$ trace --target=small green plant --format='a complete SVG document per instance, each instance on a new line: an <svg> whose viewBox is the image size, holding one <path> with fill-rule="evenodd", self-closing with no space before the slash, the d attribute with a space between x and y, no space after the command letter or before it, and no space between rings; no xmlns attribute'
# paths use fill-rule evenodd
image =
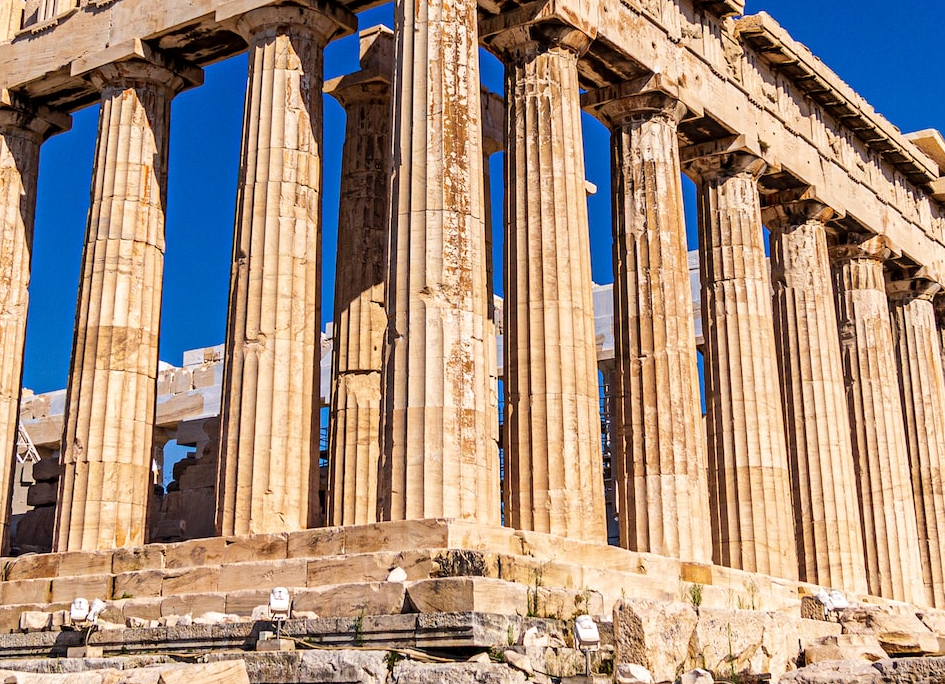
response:
<svg viewBox="0 0 945 684"><path fill-rule="evenodd" d="M363 647L364 643L364 633L363 629L364 609L362 608L359 616L355 619L353 624L354 632L354 641L356 647Z"/></svg>
<svg viewBox="0 0 945 684"><path fill-rule="evenodd" d="M757 584L752 580L748 580L745 587L749 600L751 610L758 610L760 606L759 594L760 594Z"/></svg>
<svg viewBox="0 0 945 684"><path fill-rule="evenodd" d="M385 659L388 671L392 674L396 664L401 660L405 658L400 652L391 650L386 653Z"/></svg>
<svg viewBox="0 0 945 684"><path fill-rule="evenodd" d="M542 585L542 572L540 568L535 570L534 575L534 588L528 590L528 600L527 617L539 617L539 589Z"/></svg>
<svg viewBox="0 0 945 684"><path fill-rule="evenodd" d="M688 586L688 598L693 607L698 608L702 605L703 599L703 584L695 583Z"/></svg>
<svg viewBox="0 0 945 684"><path fill-rule="evenodd" d="M134 595L127 592L125 592L119 597L119 600L126 599L130 599L134 598Z"/></svg>
<svg viewBox="0 0 945 684"><path fill-rule="evenodd" d="M513 628L510 623L507 628L507 643L509 647L514 646L515 642L515 637Z"/></svg>

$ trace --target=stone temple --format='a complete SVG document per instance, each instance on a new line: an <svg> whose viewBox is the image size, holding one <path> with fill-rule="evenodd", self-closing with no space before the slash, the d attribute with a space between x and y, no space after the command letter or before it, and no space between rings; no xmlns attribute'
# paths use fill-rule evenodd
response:
<svg viewBox="0 0 945 684"><path fill-rule="evenodd" d="M397 0L395 29L358 27L358 13L383 2L349 0L0 0L0 439L5 440L0 528L7 552L32 533L37 552L4 559L0 599L0 665L8 682L52 682L50 656L75 656L68 667L92 681L403 682L633 681L633 663L665 682L699 666L715 679L802 678L798 665L848 657L848 675L895 682L908 667L942 669L945 652L945 306L945 141L936 130L903 135L766 14L746 16L743 0ZM202 84L202 67L246 50L249 60L226 341L179 368L158 370L170 103L177 93ZM70 126L70 113L98 101L100 118L68 390L59 395L20 396L30 254L41 143ZM582 110L595 115L612 133L614 282L604 327L595 318L581 124ZM328 93L347 111L334 303L321 301L323 94ZM505 154L504 301L494 299L488 160ZM176 472L177 490L155 497L153 462L170 435L199 452ZM323 52L330 41L360 31L361 70L324 83ZM697 184L699 235L694 293L683 217L681 173ZM506 66L503 96L483 92L478 72L481 46ZM97 630L88 631L68 611L75 598L104 601ZM290 618L270 635L270 592L281 586L293 596ZM13 478L34 482L12 536ZM593 617L602 643L592 652L572 619ZM15 446L30 439L43 459L18 468ZM329 407L325 477L320 467L321 397ZM605 470L598 372L608 381ZM322 318L332 318L331 351L323 361ZM705 356L705 417L696 359Z"/></svg>

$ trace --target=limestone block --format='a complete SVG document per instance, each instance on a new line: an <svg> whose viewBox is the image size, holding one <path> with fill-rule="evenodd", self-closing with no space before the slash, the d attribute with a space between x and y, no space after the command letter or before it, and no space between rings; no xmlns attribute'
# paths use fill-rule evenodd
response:
<svg viewBox="0 0 945 684"><path fill-rule="evenodd" d="M417 612L424 613L453 612L478 612L526 615L528 611L528 589L525 585L487 578L441 578L415 581L407 584L407 594L410 606Z"/></svg>
<svg viewBox="0 0 945 684"><path fill-rule="evenodd" d="M462 520L449 520L449 547L485 551L496 553L522 553L522 541L517 531L511 528L488 525Z"/></svg>
<svg viewBox="0 0 945 684"><path fill-rule="evenodd" d="M788 672L780 678L779 684L879 684L883 681L878 671L869 663L862 661L827 661Z"/></svg>
<svg viewBox="0 0 945 684"><path fill-rule="evenodd" d="M287 558L308 558L338 555L345 553L345 528L339 527L326 527L293 532L288 534L287 549Z"/></svg>
<svg viewBox="0 0 945 684"><path fill-rule="evenodd" d="M222 562L226 564L244 562L278 560L286 560L287 548L287 534L261 534L244 537L229 538L225 548ZM187 473L189 476L192 467Z"/></svg>
<svg viewBox="0 0 945 684"><path fill-rule="evenodd" d="M382 523L352 526L345 529L345 553L364 553L382 551L400 551L413 548L447 548L449 544L449 522L441 519L416 520L398 521L394 524Z"/></svg>
<svg viewBox="0 0 945 684"><path fill-rule="evenodd" d="M56 506L48 506L30 510L25 513L18 526L13 544L23 551L29 551L47 553L51 550L53 533L55 524Z"/></svg>
<svg viewBox="0 0 945 684"><path fill-rule="evenodd" d="M862 660L873 662L888 657L875 635L864 635L846 634L822 639L816 644L807 647L804 651L806 664L810 665L824 661L839 660Z"/></svg>
<svg viewBox="0 0 945 684"><path fill-rule="evenodd" d="M140 571L123 573L114 576L112 596L117 599L129 598L156 597L162 596L164 573L159 570Z"/></svg>
<svg viewBox="0 0 945 684"><path fill-rule="evenodd" d="M221 569L216 566L208 566L169 571L165 571L162 589L162 596L172 596L183 593L214 592L218 590Z"/></svg>
<svg viewBox="0 0 945 684"><path fill-rule="evenodd" d="M217 469L215 463L197 463L184 471L180 479L180 485L181 489L186 489L209 488L215 487L217 476Z"/></svg>
<svg viewBox="0 0 945 684"><path fill-rule="evenodd" d="M405 600L405 587L403 583L381 582L372 582L327 586L296 593L293 599L293 611L313 611L321 617L356 617L360 615L380 615L399 614L403 612Z"/></svg>
<svg viewBox="0 0 945 684"><path fill-rule="evenodd" d="M879 672L883 682L907 682L917 684L934 684L945 679L945 658L923 657L925 658L893 658L875 662L872 667Z"/></svg>
<svg viewBox="0 0 945 684"><path fill-rule="evenodd" d="M533 612L538 616L568 620L585 613L594 616L600 616L604 614L604 599L599 591L538 587L537 590L530 589Z"/></svg>
<svg viewBox="0 0 945 684"><path fill-rule="evenodd" d="M69 552L60 554L58 575L76 576L98 574L107 574L112 571L113 555L111 551L81 551L77 552Z"/></svg>
<svg viewBox="0 0 945 684"><path fill-rule="evenodd" d="M192 374L193 388L199 389L213 386L222 383L222 377L219 371L223 369L221 365L198 368L194 369Z"/></svg>
<svg viewBox="0 0 945 684"><path fill-rule="evenodd" d="M58 481L60 474L60 462L58 458L44 458L33 465L33 477L36 482L54 482Z"/></svg>
<svg viewBox="0 0 945 684"><path fill-rule="evenodd" d="M220 568L219 582L218 589L225 592L236 591L250 587L265 587L267 591L279 586L290 587L305 587L308 577L308 561L304 559L294 559L254 563L239 563L224 565Z"/></svg>
<svg viewBox="0 0 945 684"><path fill-rule="evenodd" d="M391 570L399 565L399 555L392 553L377 553L330 557L309 561L308 566L307 586L311 588L325 585L336 584L346 581L358 582L375 581L385 581Z"/></svg>
<svg viewBox="0 0 945 684"><path fill-rule="evenodd" d="M51 579L44 579L9 581L0 583L0 604L6 605L25 604L47 604L51 599Z"/></svg>
<svg viewBox="0 0 945 684"><path fill-rule="evenodd" d="M110 597L112 588L112 575L83 575L81 576L71 576L57 577L52 580L51 595L51 602L58 602L71 603L76 597L85 597L91 602L95 597L103 600Z"/></svg>
<svg viewBox="0 0 945 684"><path fill-rule="evenodd" d="M172 375L169 389L171 393L176 394L189 392L193 387L193 381L192 372L188 369L181 368L174 371Z"/></svg>
<svg viewBox="0 0 945 684"><path fill-rule="evenodd" d="M112 573L117 574L141 570L158 570L164 568L165 556L165 546L158 544L150 544L145 546L115 549L112 560Z"/></svg>
<svg viewBox="0 0 945 684"><path fill-rule="evenodd" d="M226 595L219 593L201 593L199 594L186 594L167 597L161 603L161 616L178 615L188 615L199 616L209 612L225 613Z"/></svg>
<svg viewBox="0 0 945 684"><path fill-rule="evenodd" d="M51 614L43 611L23 611L20 615L19 626L19 630L23 632L33 632L44 631L50 628L51 620Z"/></svg>
<svg viewBox="0 0 945 684"><path fill-rule="evenodd" d="M393 684L461 684L472 682L479 684L523 684L527 681L525 673L500 664L465 663L459 664L427 664L404 660L395 665L393 673Z"/></svg>
<svg viewBox="0 0 945 684"><path fill-rule="evenodd" d="M456 549L435 552L432 559L436 569L433 576L440 577L471 576L498 577L498 555L476 550Z"/></svg>
<svg viewBox="0 0 945 684"><path fill-rule="evenodd" d="M253 589L255 590L235 591L226 594L225 613L230 615L247 616L251 616L256 608L264 605L268 607L268 603L271 589Z"/></svg>
<svg viewBox="0 0 945 684"><path fill-rule="evenodd" d="M326 651L303 651L300 659L298 674L299 682L322 682L326 684L387 684L388 676L387 653L382 651L369 652L352 650Z"/></svg>
<svg viewBox="0 0 945 684"><path fill-rule="evenodd" d="M6 581L13 581L55 577L58 573L59 568L60 554L28 554L14 559L8 563L5 577Z"/></svg>
<svg viewBox="0 0 945 684"><path fill-rule="evenodd" d="M938 638L910 609L895 607L865 606L847 609L841 612L839 618L845 634L875 635L883 649L892 656L915 655L941 655L941 646Z"/></svg>
<svg viewBox="0 0 945 684"><path fill-rule="evenodd" d="M201 539L166 545L165 554L165 568L180 568L197 567L209 565L218 565L222 563L226 545L226 539L218 537Z"/></svg>
<svg viewBox="0 0 945 684"><path fill-rule="evenodd" d="M923 623L927 627L940 638L945 638L945 610L926 609L922 609L917 616Z"/></svg>
<svg viewBox="0 0 945 684"><path fill-rule="evenodd" d="M575 563L548 561L541 561L525 556L500 554L498 559L499 565L499 578L507 581L520 583L530 586L545 586L567 588L582 588L584 584L584 567Z"/></svg>
<svg viewBox="0 0 945 684"><path fill-rule="evenodd" d="M615 651L615 663L636 663L650 670L657 681L673 681L681 671L687 655L691 638L696 627L698 618L692 606L678 602L668 603L636 599L628 599L617 604L613 610Z"/></svg>

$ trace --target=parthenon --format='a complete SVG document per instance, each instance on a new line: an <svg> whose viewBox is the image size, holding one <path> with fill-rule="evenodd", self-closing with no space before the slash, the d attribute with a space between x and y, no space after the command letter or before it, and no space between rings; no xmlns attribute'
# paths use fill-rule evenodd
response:
<svg viewBox="0 0 945 684"><path fill-rule="evenodd" d="M936 130L903 135L765 13L745 15L745 0L397 0L395 29L359 27L358 14L379 0L20 0L0 0L0 437L8 446L0 466L0 532L8 552L11 481L19 418L30 256L41 144L70 126L70 114L97 101L102 106L59 460L52 553L97 554L154 543L149 531L156 424L170 102L182 90L201 86L203 67L234 54L249 53L227 328L222 355L214 537L232 538L447 519L476 539L505 540L501 527L597 549L608 542L598 383L601 341L595 326L581 115L588 111L611 131L614 271L609 443L618 546L710 573L744 572L790 588L812 585L928 607L945 608L945 306L945 140ZM334 96L347 112L334 303L321 298L323 98ZM493 284L489 157L505 152L504 297L497 307ZM360 30L361 70L323 83L324 47ZM697 185L699 292L691 284L683 205L683 173ZM328 425L320 423L322 320L333 321ZM505 93L483 93L479 73L480 47L505 65ZM320 499L320 428L328 430L326 497ZM704 357L705 418L700 397L699 353ZM701 302L701 340L697 341L693 295Z"/></svg>

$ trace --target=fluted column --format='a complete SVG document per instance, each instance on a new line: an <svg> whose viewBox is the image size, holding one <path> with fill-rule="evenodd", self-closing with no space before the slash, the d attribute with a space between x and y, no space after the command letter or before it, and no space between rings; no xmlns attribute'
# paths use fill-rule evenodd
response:
<svg viewBox="0 0 945 684"><path fill-rule="evenodd" d="M367 524L377 520L377 477L380 441L382 351L387 322L384 304L384 283L389 211L391 104L391 81L393 69L393 33L382 26L361 33L361 70L329 83L326 89L344 106L347 116L342 162L335 295L333 380L330 419L328 524L333 525Z"/></svg>
<svg viewBox="0 0 945 684"><path fill-rule="evenodd" d="M446 516L496 523L500 520L498 448L491 434L489 395L492 390L488 345L488 298L483 200L482 147L477 22L478 4L472 0L397 0L395 8L395 37L399 58L394 77L394 156L389 277L387 291L389 324L385 354L382 453L378 508L380 519L393 520Z"/></svg>
<svg viewBox="0 0 945 684"><path fill-rule="evenodd" d="M615 87L589 92L583 100L612 130L614 302L615 363L612 423L612 446L616 477L621 545L630 549L702 562L711 561L711 529L709 523L704 429L702 423L678 142L676 127L687 109L677 99L657 91L635 94Z"/></svg>
<svg viewBox="0 0 945 684"><path fill-rule="evenodd" d="M71 371L66 406L59 498L54 545L56 551L91 550L144 544L151 487L151 470L163 269L170 99L185 86L185 80L155 56L155 62L135 59L103 65L89 74L101 93L99 128L93 175L92 200L82 264Z"/></svg>
<svg viewBox="0 0 945 684"><path fill-rule="evenodd" d="M40 145L51 134L68 129L70 122L68 115L59 115L45 110L38 112L25 103L11 101L0 104L0 442L3 446L0 456L0 550L5 555L9 546L8 536L11 482L18 426L31 264L31 257L39 164Z"/></svg>
<svg viewBox="0 0 945 684"><path fill-rule="evenodd" d="M861 594L868 591L852 448L825 224L834 212L816 201L769 208L763 217L771 232L771 266L774 295L774 321L782 383L781 388L795 518L800 580Z"/></svg>
<svg viewBox="0 0 945 684"><path fill-rule="evenodd" d="M333 36L352 30L355 18L327 2L312 2L313 7L281 6L254 10L240 17L234 25L250 46L239 190L227 330L216 528L220 535L302 530L321 521L318 494L321 276L322 96L324 47Z"/></svg>
<svg viewBox="0 0 945 684"><path fill-rule="evenodd" d="M874 237L858 245L845 245L832 249L833 274L853 448L856 468L868 584L871 593L889 598L923 604L925 598L916 520L895 355L883 268L884 260L894 254L884 237Z"/></svg>
<svg viewBox="0 0 945 684"><path fill-rule="evenodd" d="M601 542L606 540L599 399L578 67L578 61L591 39L579 30L538 25L500 34L492 38L492 47L502 54L506 63L507 141L507 230L505 238L505 498L506 524L518 528Z"/></svg>
<svg viewBox="0 0 945 684"><path fill-rule="evenodd" d="M798 574L793 513L774 334L768 269L765 257L757 180L767 167L762 160L745 152L707 157L692 163L698 186L703 325L706 348L705 367L708 455L714 554L716 563L794 580Z"/></svg>
<svg viewBox="0 0 945 684"><path fill-rule="evenodd" d="M893 336L899 363L899 383L902 397L906 439L916 511L919 546L927 605L945 609L945 490L945 389L939 336L932 299L941 289L941 284L920 278L889 283L886 290L890 294Z"/></svg>

